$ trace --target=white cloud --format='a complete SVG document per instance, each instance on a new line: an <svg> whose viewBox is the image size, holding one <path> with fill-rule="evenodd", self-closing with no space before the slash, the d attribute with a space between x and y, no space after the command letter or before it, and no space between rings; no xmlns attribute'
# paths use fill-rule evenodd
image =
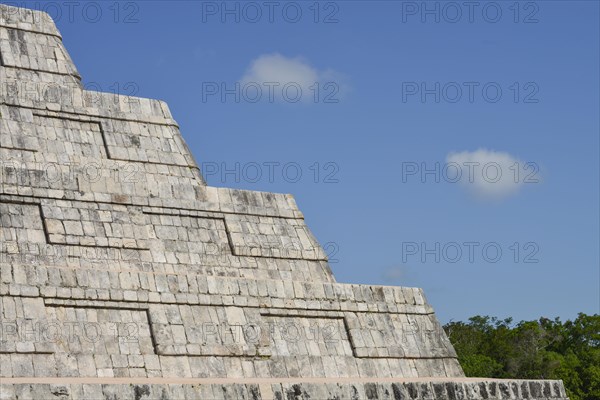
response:
<svg viewBox="0 0 600 400"><path fill-rule="evenodd" d="M274 93L273 97L276 101L297 102L296 100L304 102L327 102L324 100L339 100L340 84L339 74L332 70L319 70L310 65L306 60L301 57L289 58L277 53L262 55L252 61L245 74L239 81L242 85L252 91L251 85L259 85L262 89L264 99L268 99L270 89Z"/></svg>
<svg viewBox="0 0 600 400"><path fill-rule="evenodd" d="M457 181L476 197L487 199L502 199L518 193L525 183L536 183L539 179L536 163L522 161L508 153L484 149L479 149L471 152L467 151L449 153L446 159L446 180Z"/></svg>

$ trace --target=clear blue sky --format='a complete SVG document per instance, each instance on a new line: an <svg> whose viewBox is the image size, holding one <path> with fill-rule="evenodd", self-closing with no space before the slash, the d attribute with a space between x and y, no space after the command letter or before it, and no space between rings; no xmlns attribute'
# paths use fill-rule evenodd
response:
<svg viewBox="0 0 600 400"><path fill-rule="evenodd" d="M52 1L62 15L57 21L66 45L86 84L99 87L167 101L185 137L211 185L294 194L312 230L322 243L332 242L335 275L340 282L421 286L443 322L479 314L526 319L549 317L573 318L579 312L598 313L600 305L599 248L599 2L585 1L490 2L459 10L437 2L343 1L318 3L318 16L313 1L278 4L270 19L268 6L256 1L263 14L255 24L256 9L240 7L239 13L220 15L224 7L235 10L236 2L167 1L99 2L84 8L85 1L73 6L72 19L67 4ZM499 163L504 174L516 172L507 165L533 163L530 171L521 171L518 184L492 187L463 180L454 184L446 173L437 184L433 176L406 175L407 168L482 161ZM290 82L296 79L304 90L301 101L268 100L265 92L256 104L249 101L253 93L241 93L241 101L206 92L222 84L254 89L248 82ZM242 176L212 174L214 166L232 168L239 162ZM439 82L439 103L431 92L421 99L421 83L431 90ZM309 85L314 79L321 85L317 102ZM423 248L434 248L439 243L439 263ZM471 263L464 242L476 242ZM422 8L434 9L440 7L438 22ZM270 182L268 162L278 162ZM261 165L262 178L255 180L255 163ZM538 183L521 181L532 172ZM502 97L494 103L496 88L502 89ZM294 183L296 168L302 169L302 177ZM503 250L500 259L494 263L496 248ZM16 2L36 7L40 2ZM315 162L320 172L315 184ZM294 24L298 8L303 14ZM455 243L464 253L458 257ZM475 88L470 100L468 86ZM464 90L457 99L457 86Z"/></svg>

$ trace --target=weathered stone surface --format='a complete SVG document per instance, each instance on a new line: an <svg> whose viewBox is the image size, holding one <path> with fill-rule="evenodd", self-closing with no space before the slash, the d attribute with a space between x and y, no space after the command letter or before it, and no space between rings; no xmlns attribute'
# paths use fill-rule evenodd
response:
<svg viewBox="0 0 600 400"><path fill-rule="evenodd" d="M81 90L80 78L51 19L43 13L0 5L0 325L0 399L493 399L500 398L565 399L561 382L539 381L502 382L465 380L453 348L437 321L420 288L337 284L329 267L326 254L311 233L291 195L208 187L164 102Z"/></svg>
<svg viewBox="0 0 600 400"><path fill-rule="evenodd" d="M193 400L230 400L237 399L260 400L303 400L307 399L330 400L340 399L391 400L460 400L464 399L477 400L521 399L536 400L566 400L566 395L559 381L530 381L529 385L539 386L541 393L535 394L520 389L522 381L478 381L466 380L458 382L442 382L434 378L427 382L396 382L312 383L293 382L277 384L257 383L199 383L195 385L177 384L130 384L116 385L112 384L30 385L0 385L0 399L78 399L83 398L91 400L100 399ZM501 394L493 388L499 385L508 388Z"/></svg>

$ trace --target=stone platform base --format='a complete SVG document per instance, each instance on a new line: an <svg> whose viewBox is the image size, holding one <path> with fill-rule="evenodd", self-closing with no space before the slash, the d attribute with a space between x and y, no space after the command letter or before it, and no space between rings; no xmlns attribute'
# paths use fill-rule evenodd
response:
<svg viewBox="0 0 600 400"><path fill-rule="evenodd" d="M0 400L20 400L24 399L57 400L77 399L94 400L239 400L325 400L366 399L413 400L480 400L507 399L548 400L552 399L568 400L561 381L491 380L466 378L458 379L414 379L410 380L378 379L371 380L355 379L312 379L301 381L288 380L276 383L274 379L257 379L250 381L243 381L206 379L184 380L158 378L154 379L144 379L126 378L119 381L114 378L62 378L56 382L38 383L7 383L5 378L0 385ZM41 377L40 382L49 380ZM112 381L120 383L103 383ZM9 381L18 382L15 378Z"/></svg>

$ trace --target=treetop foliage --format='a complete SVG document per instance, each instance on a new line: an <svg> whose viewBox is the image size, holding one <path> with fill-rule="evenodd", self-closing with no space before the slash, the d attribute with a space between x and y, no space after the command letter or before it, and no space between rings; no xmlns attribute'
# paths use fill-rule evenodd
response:
<svg viewBox="0 0 600 400"><path fill-rule="evenodd" d="M600 400L600 315L588 315L580 313L575 320L562 322L558 319L541 318L536 321L522 321L515 324L511 318L502 319L486 316L474 316L466 322L449 322L444 328L458 355L460 363L467 376L515 379L562 379L571 400Z"/></svg>

